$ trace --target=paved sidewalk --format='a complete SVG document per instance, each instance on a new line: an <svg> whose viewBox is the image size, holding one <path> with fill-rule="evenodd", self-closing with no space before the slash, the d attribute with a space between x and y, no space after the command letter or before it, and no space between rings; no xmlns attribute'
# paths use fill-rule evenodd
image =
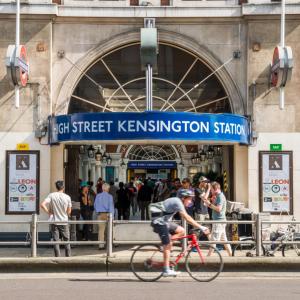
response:
<svg viewBox="0 0 300 300"><path fill-rule="evenodd" d="M130 259L134 246L121 246L114 248L112 257L106 257L106 251L100 250L95 246L74 246L72 249L72 257L68 258L64 257L57 258L53 257L53 249L50 247L44 247L38 248L38 257L34 258L30 257L30 248L23 247L15 248L0 248L0 271L4 272L17 271L35 271L39 272L44 271L64 271L69 272L78 270L85 271L98 270L96 271L121 270L128 271L130 267ZM300 259L294 251L290 251L287 257L282 257L280 252L274 257L246 257L246 252L240 252L240 256L236 257L228 257L225 251L221 251L224 262L224 271L232 272L236 271L243 272L278 272L300 272ZM61 246L61 253L64 254L64 248Z"/></svg>

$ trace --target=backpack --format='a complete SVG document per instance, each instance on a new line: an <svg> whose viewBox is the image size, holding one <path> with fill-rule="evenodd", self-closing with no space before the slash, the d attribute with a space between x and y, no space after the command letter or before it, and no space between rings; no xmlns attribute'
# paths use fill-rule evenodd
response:
<svg viewBox="0 0 300 300"><path fill-rule="evenodd" d="M171 214L166 212L162 201L161 202L151 203L148 208L150 217L152 221L156 219L160 218L167 215L173 215Z"/></svg>

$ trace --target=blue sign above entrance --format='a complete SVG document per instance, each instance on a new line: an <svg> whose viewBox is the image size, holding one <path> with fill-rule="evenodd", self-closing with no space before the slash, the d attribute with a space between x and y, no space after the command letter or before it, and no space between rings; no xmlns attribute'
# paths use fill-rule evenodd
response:
<svg viewBox="0 0 300 300"><path fill-rule="evenodd" d="M140 113L132 112L79 113L68 115L55 116L50 119L51 127L51 143L79 141L124 142L153 141L187 141L191 142L204 141L222 143L237 143L248 144L250 132L248 118L239 115L229 114L208 114L180 112L145 111Z"/></svg>
<svg viewBox="0 0 300 300"><path fill-rule="evenodd" d="M174 161L129 161L127 167L130 169L176 169L177 167L177 163Z"/></svg>

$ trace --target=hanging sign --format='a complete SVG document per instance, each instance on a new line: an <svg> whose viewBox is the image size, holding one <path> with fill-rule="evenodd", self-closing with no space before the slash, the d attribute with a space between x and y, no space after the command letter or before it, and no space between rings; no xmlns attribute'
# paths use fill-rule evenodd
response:
<svg viewBox="0 0 300 300"><path fill-rule="evenodd" d="M281 213L292 213L293 196L292 173L292 152L287 151L275 152L267 152L261 151L259 163L260 163L260 180L259 178L260 186L260 208L262 212Z"/></svg>
<svg viewBox="0 0 300 300"><path fill-rule="evenodd" d="M150 111L138 113L125 112L91 113L82 113L57 116L50 119L50 131L51 143L79 141L95 141L110 142L115 141L119 143L129 141L136 144L140 141L169 141L174 142L178 141L182 142L186 141L193 142L199 141L249 144L250 129L248 119L244 116L229 114L207 114L180 112L169 112Z"/></svg>
<svg viewBox="0 0 300 300"><path fill-rule="evenodd" d="M14 45L9 45L7 52L6 59L6 64L8 77L9 77L13 85L16 86L24 87L27 85L29 73L29 66L26 49L24 45L21 45L17 47Z"/></svg>
<svg viewBox="0 0 300 300"><path fill-rule="evenodd" d="M283 47L277 46L274 50L272 63L271 68L271 83L273 87L284 87L286 84L290 79L292 74L293 62L293 56L291 47Z"/></svg>
<svg viewBox="0 0 300 300"><path fill-rule="evenodd" d="M7 151L6 154L6 214L27 214L38 213L39 209L39 151Z"/></svg>

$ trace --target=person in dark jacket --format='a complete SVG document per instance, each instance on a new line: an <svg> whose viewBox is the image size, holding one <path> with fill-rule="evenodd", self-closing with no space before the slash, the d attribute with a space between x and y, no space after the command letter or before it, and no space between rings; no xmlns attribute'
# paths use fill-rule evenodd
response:
<svg viewBox="0 0 300 300"><path fill-rule="evenodd" d="M129 220L130 214L130 204L129 193L128 189L124 187L124 183L122 182L119 183L119 188L116 192L117 200L116 204L118 212L118 220L121 220L121 216L123 220Z"/></svg>
<svg viewBox="0 0 300 300"><path fill-rule="evenodd" d="M83 219L88 221L92 220L93 206L93 202L91 196L89 192L89 186L87 182L82 182L81 185L81 191L79 199L80 201L80 212ZM92 231L92 227L91 224L84 224L83 227L83 240L91 240Z"/></svg>
<svg viewBox="0 0 300 300"><path fill-rule="evenodd" d="M145 180L143 184L139 190L138 193L137 201L141 211L141 220L147 220L151 219L149 217L148 207L151 202L151 199L153 191L151 188L148 184L147 180Z"/></svg>

